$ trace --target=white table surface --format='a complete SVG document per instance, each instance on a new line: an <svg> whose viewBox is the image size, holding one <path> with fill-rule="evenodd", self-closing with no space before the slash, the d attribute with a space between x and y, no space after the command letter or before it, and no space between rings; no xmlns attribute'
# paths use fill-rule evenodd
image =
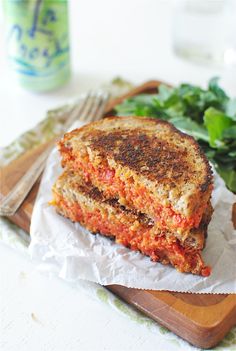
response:
<svg viewBox="0 0 236 351"><path fill-rule="evenodd" d="M159 79L175 84L184 81L205 85L210 77L216 75L221 76L223 85L229 93L236 95L236 87L230 71L212 67L198 66L175 57L171 50L171 1L162 0L125 0L118 1L70 0L70 7L72 59L73 75L71 82L60 90L45 94L35 94L24 90L18 86L10 76L4 55L2 30L0 33L0 116L0 146L4 146L11 142L21 133L32 127L44 117L46 110L61 104L69 98L79 93L107 82L116 76L121 76L138 84L149 79ZM0 249L0 340L1 350L30 350L34 351L45 350L154 350L165 350L167 345L156 334L114 310L109 306L93 299L56 278L49 278L36 270L34 263L30 262L29 258L1 244ZM2 25L2 15L0 16L0 28Z"/></svg>

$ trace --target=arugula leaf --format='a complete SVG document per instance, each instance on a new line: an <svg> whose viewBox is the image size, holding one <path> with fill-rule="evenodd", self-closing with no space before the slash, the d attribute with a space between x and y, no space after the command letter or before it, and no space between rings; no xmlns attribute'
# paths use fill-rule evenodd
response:
<svg viewBox="0 0 236 351"><path fill-rule="evenodd" d="M116 114L122 116L127 116L131 115L142 116L157 117L163 119L169 119L169 117L167 113L161 108L157 106L153 95L147 94L140 94L140 95L130 98L126 99L123 103L117 106L116 105L115 111L116 109Z"/></svg>
<svg viewBox="0 0 236 351"><path fill-rule="evenodd" d="M218 85L219 77L214 77L212 78L211 78L208 85L209 89L209 91L213 92L218 99L218 101L224 104L224 103L230 99L228 97L222 88Z"/></svg>
<svg viewBox="0 0 236 351"><path fill-rule="evenodd" d="M188 118L181 116L183 117L175 117L170 119L169 121L174 124L175 127L185 133L192 136L198 140L202 140L206 142L209 142L209 137L207 131L204 127L199 125L195 122Z"/></svg>
<svg viewBox="0 0 236 351"><path fill-rule="evenodd" d="M229 100L226 106L226 114L230 117L235 121L236 121L236 98Z"/></svg>
<svg viewBox="0 0 236 351"><path fill-rule="evenodd" d="M163 101L163 102L169 99L173 94L174 88L169 87L163 84L162 83L159 87L158 92L158 97L159 101Z"/></svg>
<svg viewBox="0 0 236 351"><path fill-rule="evenodd" d="M224 129L222 134L223 138L228 139L232 139L236 140L236 124L228 128Z"/></svg>
<svg viewBox="0 0 236 351"><path fill-rule="evenodd" d="M232 168L227 168L224 166L222 167L221 165L217 164L216 170L224 180L230 190L236 193L236 170L235 170Z"/></svg>
<svg viewBox="0 0 236 351"><path fill-rule="evenodd" d="M222 112L214 108L210 107L205 111L204 118L204 123L208 131L209 137L210 137L209 142L210 146L214 148L215 147L217 148L224 147L225 144L223 138L223 134L224 130L230 128L233 123L231 119Z"/></svg>

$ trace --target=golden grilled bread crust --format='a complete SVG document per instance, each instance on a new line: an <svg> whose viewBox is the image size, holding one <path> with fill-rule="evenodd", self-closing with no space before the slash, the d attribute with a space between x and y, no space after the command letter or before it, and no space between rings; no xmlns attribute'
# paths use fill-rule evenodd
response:
<svg viewBox="0 0 236 351"><path fill-rule="evenodd" d="M90 124L66 134L58 145L62 158L62 165L67 167L77 169L76 159L91 163L93 168L99 167L104 164L115 171L115 175L125 182L140 186L144 185L148 192L164 206L171 207L177 213L189 219L199 213L199 223L211 196L212 188L212 172L208 161L196 141L191 137L181 132L168 122L156 119L130 116L132 117L109 117ZM145 212L150 217L156 217L150 208L137 208L131 199L122 198L119 193L118 200L124 205L135 208L141 212ZM108 186L102 181L91 178L95 185L101 190L107 192Z"/></svg>
<svg viewBox="0 0 236 351"><path fill-rule="evenodd" d="M166 264L170 263L182 272L190 272L197 274L208 275L209 270L205 266L200 254L198 237L195 241L195 235L191 234L186 241L181 242L172 233L156 230L154 223L146 215L129 210L122 206L114 199L106 199L101 192L90 184L85 182L77 173L70 171L65 171L58 179L53 188L53 203L56 208L57 212L75 222L79 222L92 232L96 233L115 238L116 242L124 245L134 250L138 250L144 254L150 256L152 260L161 262ZM196 234L204 243L204 232L200 230ZM204 220L210 222L209 213L206 213Z"/></svg>

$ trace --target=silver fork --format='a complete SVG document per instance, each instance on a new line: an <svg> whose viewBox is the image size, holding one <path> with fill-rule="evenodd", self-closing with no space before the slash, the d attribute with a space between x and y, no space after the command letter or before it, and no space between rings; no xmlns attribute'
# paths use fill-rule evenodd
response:
<svg viewBox="0 0 236 351"><path fill-rule="evenodd" d="M0 215L5 216L10 216L14 215L39 177L45 167L46 161L54 145L50 145L35 161L22 177L16 184L12 190L0 201ZM109 98L109 93L102 91L96 92L90 92L84 97L80 103L74 106L70 112L70 114L64 126L64 132L72 125L75 120L79 119L80 121L89 122L97 120L101 118L105 109L107 102ZM58 141L59 140L62 135L58 137Z"/></svg>

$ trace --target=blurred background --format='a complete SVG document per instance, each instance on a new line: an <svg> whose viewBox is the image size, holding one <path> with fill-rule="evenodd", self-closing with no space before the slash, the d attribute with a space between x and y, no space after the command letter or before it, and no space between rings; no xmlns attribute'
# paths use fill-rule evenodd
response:
<svg viewBox="0 0 236 351"><path fill-rule="evenodd" d="M0 117L6 129L12 133L5 133L2 127L0 134L0 145L4 146L16 138L19 134L32 127L43 118L46 110L62 104L72 97L91 88L95 88L110 81L115 77L120 77L133 83L138 84L151 79L158 79L174 85L184 81L205 86L210 77L219 75L221 84L229 94L236 95L236 2L232 0L128 0L115 1L103 0L98 1L90 0L68 0L71 66L71 79L59 88L48 92L36 93L25 89L19 84L13 70L8 67L7 49L4 43L4 31L0 30L0 73L1 77L0 86ZM6 27L6 18L1 7L0 20L0 28ZM2 0L3 5L8 1Z"/></svg>

